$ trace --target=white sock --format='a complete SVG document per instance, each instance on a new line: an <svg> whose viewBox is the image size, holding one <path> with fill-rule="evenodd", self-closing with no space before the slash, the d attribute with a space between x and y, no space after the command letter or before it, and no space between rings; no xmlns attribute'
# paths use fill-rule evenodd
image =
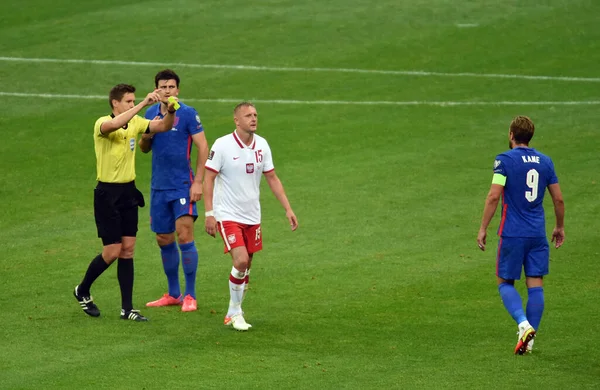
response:
<svg viewBox="0 0 600 390"><path fill-rule="evenodd" d="M249 287L248 288L249 283L249 279L248 280L248 282L245 282L243 288L242 302L244 300ZM245 273L245 277L247 278L249 278L250 271L250 269L247 269Z"/></svg>
<svg viewBox="0 0 600 390"><path fill-rule="evenodd" d="M241 304L243 299L244 285L245 271L239 271L233 266L229 279L229 284L230 296L229 307L227 315L229 317L242 313Z"/></svg>
<svg viewBox="0 0 600 390"><path fill-rule="evenodd" d="M526 320L520 323L519 323L518 327L521 332L531 327L530 323Z"/></svg>

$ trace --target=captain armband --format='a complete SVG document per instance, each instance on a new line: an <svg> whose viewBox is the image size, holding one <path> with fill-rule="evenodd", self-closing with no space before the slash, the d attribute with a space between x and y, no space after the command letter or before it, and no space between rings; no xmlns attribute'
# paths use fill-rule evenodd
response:
<svg viewBox="0 0 600 390"><path fill-rule="evenodd" d="M505 186L506 182L506 176L496 173L493 175L492 184L497 184L503 186Z"/></svg>

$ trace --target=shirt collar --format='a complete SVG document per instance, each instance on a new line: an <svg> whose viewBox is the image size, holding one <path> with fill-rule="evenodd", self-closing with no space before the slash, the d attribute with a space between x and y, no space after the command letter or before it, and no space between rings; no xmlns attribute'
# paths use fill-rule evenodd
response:
<svg viewBox="0 0 600 390"><path fill-rule="evenodd" d="M256 143L256 139L257 138L253 137L253 141L251 146L248 146L243 143L239 138L235 130L234 129L233 135L234 139L236 142L242 149L247 148L254 150Z"/></svg>

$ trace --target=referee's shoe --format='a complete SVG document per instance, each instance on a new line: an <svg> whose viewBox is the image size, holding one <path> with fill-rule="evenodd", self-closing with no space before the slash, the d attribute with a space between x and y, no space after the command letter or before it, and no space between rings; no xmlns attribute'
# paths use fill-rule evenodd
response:
<svg viewBox="0 0 600 390"><path fill-rule="evenodd" d="M100 312L97 306L95 305L91 296L85 296L80 294L78 290L80 289L78 284L74 289L73 294L76 299L85 313L93 317L100 317Z"/></svg>
<svg viewBox="0 0 600 390"><path fill-rule="evenodd" d="M127 310L121 309L120 319L129 320L140 322L144 322L149 320L141 314L138 310Z"/></svg>

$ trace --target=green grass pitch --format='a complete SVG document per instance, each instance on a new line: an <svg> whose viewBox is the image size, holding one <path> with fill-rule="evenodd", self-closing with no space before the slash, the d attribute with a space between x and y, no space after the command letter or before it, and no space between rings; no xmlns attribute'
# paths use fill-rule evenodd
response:
<svg viewBox="0 0 600 390"><path fill-rule="evenodd" d="M599 3L588 0L504 1L395 0L267 1L65 1L20 0L0 13L0 389L215 389L528 388L538 389L599 388L600 376L598 215L600 44ZM221 325L228 303L227 277L232 262L222 252L222 243L204 234L202 217L196 224L196 243L199 251L198 312L182 313L176 308L142 310L151 321L142 325L119 320L119 291L114 266L91 289L103 316L95 320L82 314L70 292L102 245L96 235L92 206L95 171L92 131L95 119L109 112L106 94L115 83L134 83L138 99L153 88L153 74L169 66L182 76L181 97L199 110L210 143L233 129L232 108L241 100L255 101L260 116L259 131L271 143L275 164L300 223L298 232L290 232L282 209L265 185L262 196L265 249L255 257L250 291L244 306L252 330L241 334ZM515 357L516 326L501 304L494 279L497 214L489 230L488 252L480 252L475 241L495 155L507 148L508 123L517 114L529 115L538 127L532 145L553 158L566 202L566 244L551 253L551 273L546 280L546 310L532 356ZM166 291L159 251L149 227L148 209L141 209L136 259L135 305L140 308ZM150 157L137 152L137 185L149 197ZM551 202L547 202L548 232L553 226Z"/></svg>

